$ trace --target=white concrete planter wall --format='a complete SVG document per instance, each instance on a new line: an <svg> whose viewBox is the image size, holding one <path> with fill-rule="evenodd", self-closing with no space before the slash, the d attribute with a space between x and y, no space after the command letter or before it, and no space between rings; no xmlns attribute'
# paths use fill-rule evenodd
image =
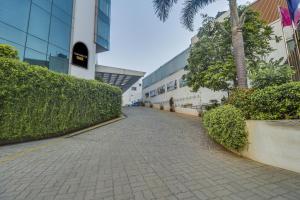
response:
<svg viewBox="0 0 300 200"><path fill-rule="evenodd" d="M300 173L300 120L289 120L267 121L258 121L250 120L246 121L249 134L248 138L249 140L249 144L247 148L241 154L246 157L262 163L293 171Z"/></svg>
<svg viewBox="0 0 300 200"><path fill-rule="evenodd" d="M175 112L183 114L191 115L195 116L199 116L199 113L196 109L188 108L179 107L175 107Z"/></svg>

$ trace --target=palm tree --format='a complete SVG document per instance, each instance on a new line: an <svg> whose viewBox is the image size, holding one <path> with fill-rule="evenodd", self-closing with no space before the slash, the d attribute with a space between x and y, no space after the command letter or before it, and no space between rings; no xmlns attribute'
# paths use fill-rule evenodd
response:
<svg viewBox="0 0 300 200"><path fill-rule="evenodd" d="M237 80L239 88L247 88L247 75L245 57L244 43L242 29L244 19L244 13L239 17L238 11L237 4L236 0L228 0L229 2L231 23L233 54L237 70ZM209 4L214 2L216 0L185 0L184 5L182 12L181 22L188 30L193 30L193 24L194 18L198 11L198 10L203 8ZM156 15L160 18L160 20L164 21L168 18L170 10L174 4L178 3L178 0L153 0Z"/></svg>

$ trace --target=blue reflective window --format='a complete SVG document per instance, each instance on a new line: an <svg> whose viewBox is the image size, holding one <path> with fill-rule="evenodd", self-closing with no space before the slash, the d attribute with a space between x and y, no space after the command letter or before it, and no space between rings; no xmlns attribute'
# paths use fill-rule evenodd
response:
<svg viewBox="0 0 300 200"><path fill-rule="evenodd" d="M69 58L69 52L54 45L49 44L48 49L48 55L50 56L61 57L65 58Z"/></svg>
<svg viewBox="0 0 300 200"><path fill-rule="evenodd" d="M52 10L52 14L57 17L57 18L61 20L69 25L71 25L72 21L72 19L71 15L68 14L60 8L56 6L53 6Z"/></svg>
<svg viewBox="0 0 300 200"><path fill-rule="evenodd" d="M47 60L46 54L43 54L41 53L28 48L26 48L25 52L24 61L25 61L31 64L36 65L43 66L47 66L47 63L46 58Z"/></svg>
<svg viewBox="0 0 300 200"><path fill-rule="evenodd" d="M26 46L37 51L45 54L47 53L47 49L48 43L45 41L33 36L28 35L27 40L27 44Z"/></svg>
<svg viewBox="0 0 300 200"><path fill-rule="evenodd" d="M105 15L110 16L110 12L111 2L110 0L99 0L99 7L100 9Z"/></svg>
<svg viewBox="0 0 300 200"><path fill-rule="evenodd" d="M56 6L60 8L66 12L70 15L72 15L73 5L73 0L53 0L53 2Z"/></svg>
<svg viewBox="0 0 300 200"><path fill-rule="evenodd" d="M98 5L99 7L97 19L97 25L96 23L97 28L97 32L96 43L102 47L105 49L103 50L107 50L109 49L110 31L110 13L111 1L109 0L98 0Z"/></svg>
<svg viewBox="0 0 300 200"><path fill-rule="evenodd" d="M51 23L50 31L50 35L49 42L58 46L66 50L70 48L69 46L70 44L70 26L69 26L61 21L55 17L52 16Z"/></svg>
<svg viewBox="0 0 300 200"><path fill-rule="evenodd" d="M30 1L28 0L1 0L0 13L0 20L6 23L24 31L28 30L27 29L27 25L29 16L30 6Z"/></svg>
<svg viewBox="0 0 300 200"><path fill-rule="evenodd" d="M26 37L26 33L19 30L11 26L5 24L0 21L0 38L11 41L12 42L16 43L23 46L25 45Z"/></svg>
<svg viewBox="0 0 300 200"><path fill-rule="evenodd" d="M0 43L9 44L16 47L19 52L19 57L23 60L29 63L48 67L51 69L59 72L68 73L69 65L69 55L72 24L73 0L0 0Z"/></svg>
<svg viewBox="0 0 300 200"><path fill-rule="evenodd" d="M44 9L50 12L51 10L51 8L52 0L33 0L33 4L34 3Z"/></svg>
<svg viewBox="0 0 300 200"><path fill-rule="evenodd" d="M54 71L63 73L67 73L69 68L69 57L68 52L53 45L49 45L48 51L49 69Z"/></svg>
<svg viewBox="0 0 300 200"><path fill-rule="evenodd" d="M37 6L33 4L31 10L29 26L28 32L31 34L44 40L48 40L49 31L50 19L50 14L44 10Z"/></svg>

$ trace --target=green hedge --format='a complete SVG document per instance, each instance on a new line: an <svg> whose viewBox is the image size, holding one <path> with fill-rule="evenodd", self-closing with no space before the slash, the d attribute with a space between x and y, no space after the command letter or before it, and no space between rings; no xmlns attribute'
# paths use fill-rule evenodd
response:
<svg viewBox="0 0 300 200"><path fill-rule="evenodd" d="M231 105L224 105L226 106L221 106L205 113L203 119L204 125L208 132L208 133L212 138L225 147L231 150L238 151L242 150L248 142L247 138L246 125L242 112L238 109Z"/></svg>
<svg viewBox="0 0 300 200"><path fill-rule="evenodd" d="M52 72L44 68L37 66L32 66L14 59L0 58L0 144L38 139L61 135L76 130L120 116L121 112L121 90L117 88L104 83L80 79L65 75Z"/></svg>
<svg viewBox="0 0 300 200"><path fill-rule="evenodd" d="M293 119L300 119L300 82L293 82L285 84L278 86L273 86L253 91L245 90L237 90L231 94L228 103L240 109L243 113L246 119L263 120L270 120Z"/></svg>
<svg viewBox="0 0 300 200"><path fill-rule="evenodd" d="M2 57L14 59L18 59L18 51L13 47L9 45L4 44L0 44L0 57Z"/></svg>
<svg viewBox="0 0 300 200"><path fill-rule="evenodd" d="M251 96L251 103L253 112L250 119L267 120L292 119L300 119L300 82L293 82L278 86L268 87L264 89L255 91Z"/></svg>

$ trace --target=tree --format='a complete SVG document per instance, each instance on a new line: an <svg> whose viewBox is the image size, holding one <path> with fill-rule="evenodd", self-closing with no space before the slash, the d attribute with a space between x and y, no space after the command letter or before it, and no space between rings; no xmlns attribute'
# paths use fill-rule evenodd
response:
<svg viewBox="0 0 300 200"><path fill-rule="evenodd" d="M245 60L244 40L243 39L242 29L244 21L244 13L239 16L236 0L228 0L230 9L231 34L231 38L233 50L233 55L237 73L237 78L238 86L242 88L247 88L247 76ZM181 22L190 30L193 30L193 25L194 17L198 12L198 10L203 8L209 4L215 2L215 0L185 0L184 5L182 12ZM164 21L168 18L170 11L174 4L178 3L178 0L153 0L155 11L160 20Z"/></svg>
<svg viewBox="0 0 300 200"><path fill-rule="evenodd" d="M280 64L282 63L282 59L281 59L277 61L272 60L268 63L263 61L259 63L257 69L252 71L251 71L249 76L251 80L251 84L253 88L263 89L264 88L269 86L280 85L287 83L292 81L292 76L293 76L295 72L292 68L292 67L286 64Z"/></svg>
<svg viewBox="0 0 300 200"><path fill-rule="evenodd" d="M190 55L186 69L189 71L185 77L189 86L196 92L201 87L206 87L215 90L222 90L227 91L233 87L238 87L237 75L231 43L231 26L230 19L226 19L222 22L218 22L213 18L203 14L203 25L200 29L198 35L199 41L191 48ZM245 53L247 60L247 66L248 70L255 70L262 59L264 57L273 51L269 42L272 36L272 31L271 27L261 20L258 13L248 9L245 13L245 19L243 29L243 36L245 43ZM240 7L238 12L242 13L245 11L246 7Z"/></svg>

